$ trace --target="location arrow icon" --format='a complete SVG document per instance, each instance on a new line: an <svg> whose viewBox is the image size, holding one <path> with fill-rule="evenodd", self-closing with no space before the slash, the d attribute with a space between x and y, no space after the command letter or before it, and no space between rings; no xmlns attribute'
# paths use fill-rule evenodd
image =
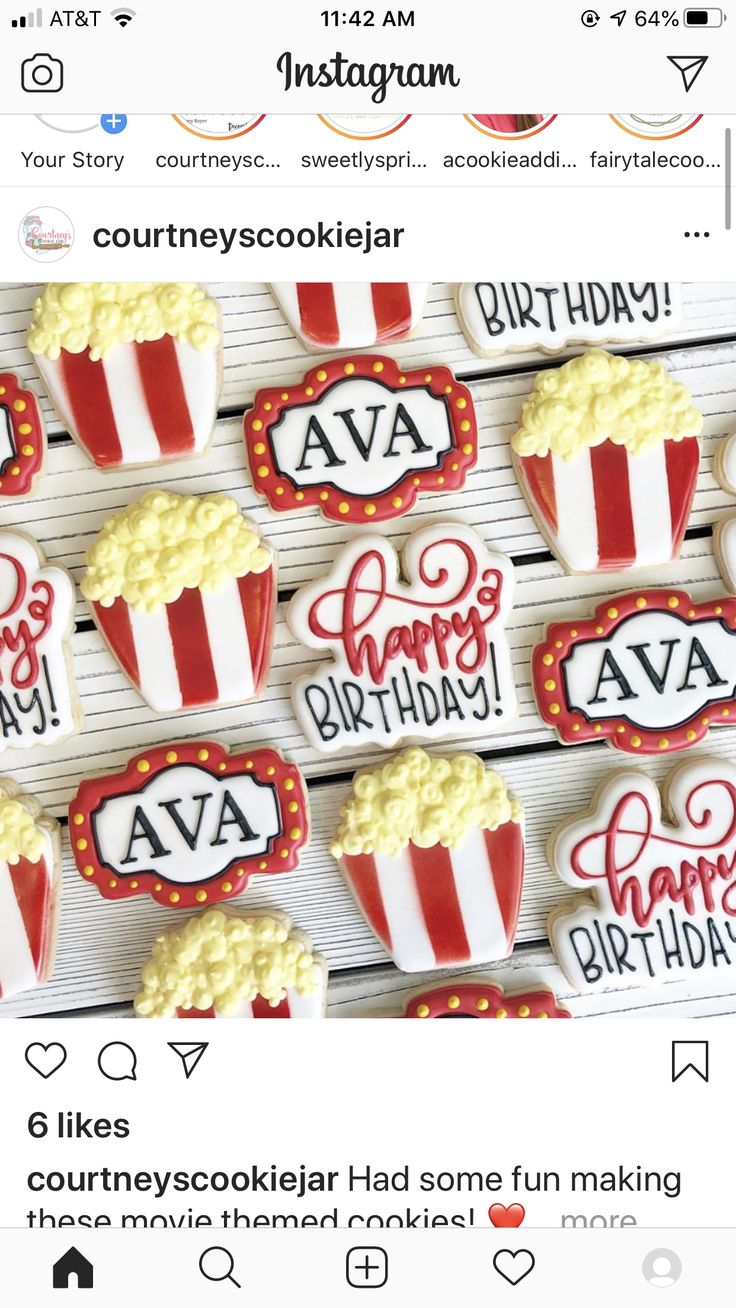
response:
<svg viewBox="0 0 736 1308"><path fill-rule="evenodd" d="M708 56L668 56L668 61L672 63L681 74L686 92L689 91L702 71L708 59Z"/></svg>
<svg viewBox="0 0 736 1308"><path fill-rule="evenodd" d="M175 1052L182 1061L185 1077L188 1081L198 1065L205 1052L209 1046L209 1042L167 1042L169 1047Z"/></svg>

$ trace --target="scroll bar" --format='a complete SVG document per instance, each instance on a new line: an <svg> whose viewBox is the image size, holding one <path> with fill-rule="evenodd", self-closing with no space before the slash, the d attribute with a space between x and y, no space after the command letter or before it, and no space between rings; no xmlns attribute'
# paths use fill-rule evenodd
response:
<svg viewBox="0 0 736 1308"><path fill-rule="evenodd" d="M725 181L725 230L731 230L732 222L732 192L731 185L732 163L732 153L731 146L732 128L725 128L725 169L724 173Z"/></svg>

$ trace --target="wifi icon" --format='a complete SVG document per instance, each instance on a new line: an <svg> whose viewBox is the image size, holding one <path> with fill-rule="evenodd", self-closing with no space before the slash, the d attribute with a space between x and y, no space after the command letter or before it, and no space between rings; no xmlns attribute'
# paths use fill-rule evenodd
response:
<svg viewBox="0 0 736 1308"><path fill-rule="evenodd" d="M122 27L126 27L132 20L135 16L135 11L128 8L119 8L110 11L111 17Z"/></svg>

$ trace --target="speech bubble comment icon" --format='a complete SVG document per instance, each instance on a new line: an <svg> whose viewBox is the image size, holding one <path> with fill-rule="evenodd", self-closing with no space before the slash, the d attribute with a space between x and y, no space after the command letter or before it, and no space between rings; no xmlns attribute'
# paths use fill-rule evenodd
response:
<svg viewBox="0 0 736 1308"><path fill-rule="evenodd" d="M98 1067L103 1076L113 1081L136 1080L137 1055L131 1046L123 1042L110 1042L101 1049L98 1056Z"/></svg>

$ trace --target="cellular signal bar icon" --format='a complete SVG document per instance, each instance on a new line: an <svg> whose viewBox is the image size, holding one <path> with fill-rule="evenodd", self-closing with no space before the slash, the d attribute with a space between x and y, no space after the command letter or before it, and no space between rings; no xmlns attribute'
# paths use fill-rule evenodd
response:
<svg viewBox="0 0 736 1308"><path fill-rule="evenodd" d="M37 8L35 12L30 12L25 16L18 17L11 20L11 26L14 28L38 28L43 26L43 13L41 8Z"/></svg>

